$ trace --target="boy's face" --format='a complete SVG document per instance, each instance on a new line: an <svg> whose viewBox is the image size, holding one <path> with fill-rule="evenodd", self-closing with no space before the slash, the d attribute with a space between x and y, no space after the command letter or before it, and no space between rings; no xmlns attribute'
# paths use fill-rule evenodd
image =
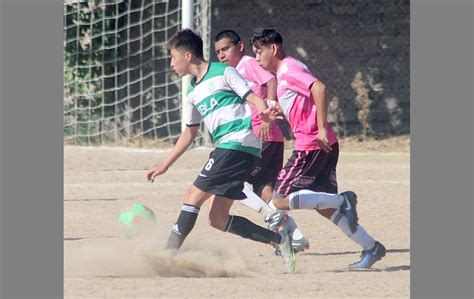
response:
<svg viewBox="0 0 474 299"><path fill-rule="evenodd" d="M262 45L257 48L253 45L253 50L256 55L256 59L260 66L269 71L275 72L276 71L275 67L275 63L276 45L271 44L273 45Z"/></svg>
<svg viewBox="0 0 474 299"><path fill-rule="evenodd" d="M215 43L215 50L217 57L219 61L227 64L233 67L236 67L243 55L243 44L240 40L236 46L227 38L223 38L216 42Z"/></svg>
<svg viewBox="0 0 474 299"><path fill-rule="evenodd" d="M181 49L172 48L170 52L171 58L170 66L179 76L183 76L189 74L189 69L191 53L185 51Z"/></svg>

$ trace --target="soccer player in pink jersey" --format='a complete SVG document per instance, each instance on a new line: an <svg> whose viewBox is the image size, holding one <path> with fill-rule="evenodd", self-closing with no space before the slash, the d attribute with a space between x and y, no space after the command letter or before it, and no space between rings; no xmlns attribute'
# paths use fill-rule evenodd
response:
<svg viewBox="0 0 474 299"><path fill-rule="evenodd" d="M343 201L339 207L325 204L323 199L327 196L333 195L338 193L336 174L336 168L339 152L338 140L334 131L327 121L327 103L325 86L321 81L314 77L305 65L296 59L285 54L282 37L276 30L271 28L256 30L251 41L258 63L267 70L276 74L278 83L277 92L280 107L291 128L295 138L295 148L291 157L281 170L274 188L273 204L280 209L315 209L323 216L329 219L337 226L353 241L362 247L361 260L350 265L350 268L369 268L377 261L385 256L386 250L382 244L372 238L358 222L358 218L356 210L357 198L356 194L351 191L340 193Z"/></svg>
<svg viewBox="0 0 474 299"><path fill-rule="evenodd" d="M283 165L284 143L283 135L277 123L273 121L269 127L267 123L262 123L258 111L255 107L251 107L253 132L256 136L260 136L263 141L262 150L262 158L259 159L256 166L247 180L253 187L254 192L262 199L250 197L244 200L239 201L246 206L249 200L263 201L267 203L271 202L273 191L273 187L276 181L277 176ZM214 40L214 46L217 58L221 61L235 68L245 80L254 93L271 103L276 101L276 96L277 80L273 74L263 69L258 63L255 58L245 54L245 46L239 35L234 30L225 30L218 33ZM290 215L289 219L290 225L290 232L292 236L292 245L295 251L299 252L309 248L309 242L298 228L296 223ZM275 212L276 208L270 204L271 209L264 210L268 220L271 214Z"/></svg>

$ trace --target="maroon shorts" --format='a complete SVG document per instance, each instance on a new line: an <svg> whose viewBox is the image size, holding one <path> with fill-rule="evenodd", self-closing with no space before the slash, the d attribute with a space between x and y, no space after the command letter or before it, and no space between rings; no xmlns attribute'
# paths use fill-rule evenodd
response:
<svg viewBox="0 0 474 299"><path fill-rule="evenodd" d="M336 169L339 153L339 148L338 143L332 145L332 151L326 154L323 150L301 151L294 150L292 155L281 170L274 186L274 191L284 197L296 191L304 189L317 192L338 193L336 173Z"/></svg>
<svg viewBox="0 0 474 299"><path fill-rule="evenodd" d="M248 182L253 185L253 190L258 194L260 193L264 186L272 186L275 184L278 174L281 169L283 164L284 146L284 142L269 141L271 142L265 142L262 147L262 159L257 159L256 166L247 179L247 183Z"/></svg>

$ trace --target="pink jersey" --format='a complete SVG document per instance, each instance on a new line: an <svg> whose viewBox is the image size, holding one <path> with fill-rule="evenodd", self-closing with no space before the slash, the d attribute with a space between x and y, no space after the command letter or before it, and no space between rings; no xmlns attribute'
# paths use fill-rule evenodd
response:
<svg viewBox="0 0 474 299"><path fill-rule="evenodd" d="M247 83L253 92L264 99L267 97L267 88L265 84L271 79L276 78L271 73L265 70L259 65L254 57L244 55L241 59L236 67L237 70ZM268 141L276 141L283 142L283 135L278 125L274 121L270 128ZM252 117L252 123L253 133L259 137L259 133L261 121L257 108L251 107Z"/></svg>
<svg viewBox="0 0 474 299"><path fill-rule="evenodd" d="M316 106L310 91L311 85L317 80L303 63L287 55L283 60L276 73L278 82L277 95L284 114L289 123L295 138L295 150L299 150L304 151L321 149L317 143L318 129L317 123ZM330 145L337 143L337 138L333 129L329 126L327 130L328 138Z"/></svg>

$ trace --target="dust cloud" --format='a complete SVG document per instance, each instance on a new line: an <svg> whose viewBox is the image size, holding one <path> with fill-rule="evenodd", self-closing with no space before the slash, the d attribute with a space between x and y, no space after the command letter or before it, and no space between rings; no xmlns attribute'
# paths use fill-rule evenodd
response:
<svg viewBox="0 0 474 299"><path fill-rule="evenodd" d="M186 242L178 252L164 249L170 230L164 230L155 224L149 226L142 234L131 239L124 238L91 239L66 242L64 250L64 274L69 277L86 276L119 277L246 277L253 276L253 271L249 268L247 263L236 249L228 247L205 246L201 244L194 244Z"/></svg>

